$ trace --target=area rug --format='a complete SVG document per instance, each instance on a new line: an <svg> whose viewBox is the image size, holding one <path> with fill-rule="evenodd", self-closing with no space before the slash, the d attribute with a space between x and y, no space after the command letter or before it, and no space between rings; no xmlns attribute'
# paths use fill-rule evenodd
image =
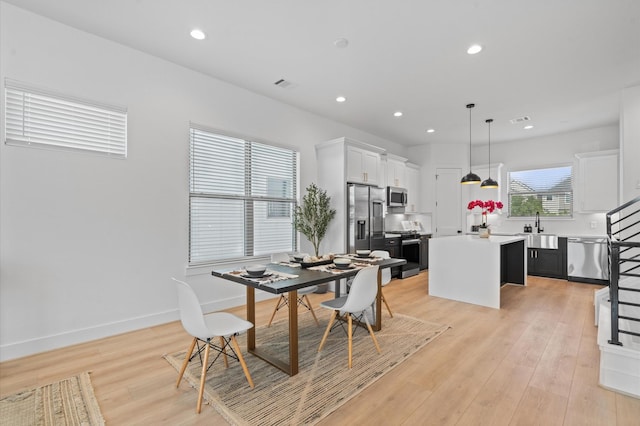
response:
<svg viewBox="0 0 640 426"><path fill-rule="evenodd" d="M31 425L104 425L105 423L96 400L90 380L89 373L85 373L43 386L20 392L0 399L0 425L14 426Z"/></svg>
<svg viewBox="0 0 640 426"><path fill-rule="evenodd" d="M291 377L265 362L246 352L246 341L243 335L238 339L255 385L254 389L250 388L238 362L230 359L229 368L225 369L222 360L218 359L208 371L204 395L205 401L210 404L230 423L236 425L284 425L315 424L345 403L448 329L448 326L426 322L412 317L396 314L391 318L384 316L382 330L376 333L382 353L378 354L366 329L358 328L354 334L353 351L353 368L348 370L347 334L339 326L331 332L322 351L317 351L330 314L328 310L317 309L321 326L317 326L308 312L299 316L299 374ZM259 326L257 330L257 346L286 357L288 350L288 321L280 320L269 327ZM184 377L193 388L198 389L201 366L197 356L189 365ZM186 351L163 356L179 372ZM196 403L197 394L194 390L194 407Z"/></svg>

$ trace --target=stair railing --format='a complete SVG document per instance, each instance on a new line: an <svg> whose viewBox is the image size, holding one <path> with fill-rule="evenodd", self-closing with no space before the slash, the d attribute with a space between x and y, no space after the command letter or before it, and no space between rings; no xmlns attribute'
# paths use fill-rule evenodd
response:
<svg viewBox="0 0 640 426"><path fill-rule="evenodd" d="M619 339L621 333L640 337L640 333L627 329L621 329L619 323L621 319L640 323L640 315L634 316L628 314L620 315L620 306L632 306L640 308L640 303L631 302L628 297L631 292L640 292L640 288L620 287L619 282L621 277L640 277L640 196L605 214L608 239L610 276L609 281L609 295L611 306L611 338L607 343L623 346Z"/></svg>

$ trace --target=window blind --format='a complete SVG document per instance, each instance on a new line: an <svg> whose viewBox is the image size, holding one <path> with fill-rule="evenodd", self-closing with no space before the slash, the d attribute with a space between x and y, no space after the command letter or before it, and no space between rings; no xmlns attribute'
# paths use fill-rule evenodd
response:
<svg viewBox="0 0 640 426"><path fill-rule="evenodd" d="M51 148L87 152L116 157L125 158L127 153L127 111L123 108L103 105L56 94L7 79L5 83L5 143L11 145Z"/></svg>
<svg viewBox="0 0 640 426"><path fill-rule="evenodd" d="M195 265L295 250L296 241L293 223L293 211L296 202L298 155L296 151L219 134L192 125L190 132L190 229L189 264Z"/></svg>
<svg viewBox="0 0 640 426"><path fill-rule="evenodd" d="M508 182L509 212L510 217L530 217L539 212L541 216L554 217L572 217L573 207L572 166L567 166L559 167L509 172Z"/></svg>

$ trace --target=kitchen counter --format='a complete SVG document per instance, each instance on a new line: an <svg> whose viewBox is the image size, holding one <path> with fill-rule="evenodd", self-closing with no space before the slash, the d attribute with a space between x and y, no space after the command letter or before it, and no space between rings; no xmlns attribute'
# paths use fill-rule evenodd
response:
<svg viewBox="0 0 640 426"><path fill-rule="evenodd" d="M504 283L526 285L527 265L525 236L492 235L488 238L482 238L473 235L450 236L430 239L429 268L429 295L500 309L500 288Z"/></svg>

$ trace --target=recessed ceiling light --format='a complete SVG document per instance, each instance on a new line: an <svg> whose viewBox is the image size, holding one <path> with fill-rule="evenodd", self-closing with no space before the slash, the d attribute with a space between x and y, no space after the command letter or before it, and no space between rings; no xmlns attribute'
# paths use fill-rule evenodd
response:
<svg viewBox="0 0 640 426"><path fill-rule="evenodd" d="M467 53L471 55L479 53L482 49L482 46L477 44L474 44L468 48Z"/></svg>
<svg viewBox="0 0 640 426"><path fill-rule="evenodd" d="M396 117L400 117L404 114L400 111L397 111L396 113L395 111L393 115Z"/></svg>
<svg viewBox="0 0 640 426"><path fill-rule="evenodd" d="M193 29L190 33L190 34L194 39L201 40L205 39L206 37L205 33L202 30L198 29Z"/></svg>
<svg viewBox="0 0 640 426"><path fill-rule="evenodd" d="M431 128L427 130L427 133L434 133L435 131L435 129Z"/></svg>
<svg viewBox="0 0 640 426"><path fill-rule="evenodd" d="M346 97L342 96L338 96L336 99L337 102L341 103L346 101Z"/></svg>
<svg viewBox="0 0 640 426"><path fill-rule="evenodd" d="M524 129L527 130L531 129L535 126L531 125L526 125L528 126L524 126Z"/></svg>

